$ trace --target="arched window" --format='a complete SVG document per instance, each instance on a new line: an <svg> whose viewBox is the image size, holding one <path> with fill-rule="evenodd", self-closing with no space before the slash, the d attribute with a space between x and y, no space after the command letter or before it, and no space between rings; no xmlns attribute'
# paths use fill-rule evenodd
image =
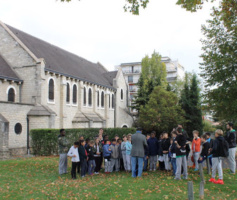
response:
<svg viewBox="0 0 237 200"><path fill-rule="evenodd" d="M99 107L99 97L100 99L99 91L97 91L97 107Z"/></svg>
<svg viewBox="0 0 237 200"><path fill-rule="evenodd" d="M54 80L52 79L49 80L48 91L48 98L50 101L54 101Z"/></svg>
<svg viewBox="0 0 237 200"><path fill-rule="evenodd" d="M73 86L73 104L77 104L77 87L75 83Z"/></svg>
<svg viewBox="0 0 237 200"><path fill-rule="evenodd" d="M83 103L85 107L86 105L86 88L84 86L83 99Z"/></svg>
<svg viewBox="0 0 237 200"><path fill-rule="evenodd" d="M114 108L114 94L112 94L112 108Z"/></svg>
<svg viewBox="0 0 237 200"><path fill-rule="evenodd" d="M123 89L121 89L121 100L123 100Z"/></svg>
<svg viewBox="0 0 237 200"><path fill-rule="evenodd" d="M101 106L103 109L104 105L104 92L102 90L101 95Z"/></svg>
<svg viewBox="0 0 237 200"><path fill-rule="evenodd" d="M91 88L89 88L88 93L88 102L89 106L92 106L92 92Z"/></svg>
<svg viewBox="0 0 237 200"><path fill-rule="evenodd" d="M109 93L109 109L111 106L111 98L110 100L111 97Z"/></svg>
<svg viewBox="0 0 237 200"><path fill-rule="evenodd" d="M67 83L66 94L66 102L69 103L70 103L70 87L69 83Z"/></svg>
<svg viewBox="0 0 237 200"><path fill-rule="evenodd" d="M15 102L15 90L12 88L11 87L8 91L8 101L11 102Z"/></svg>

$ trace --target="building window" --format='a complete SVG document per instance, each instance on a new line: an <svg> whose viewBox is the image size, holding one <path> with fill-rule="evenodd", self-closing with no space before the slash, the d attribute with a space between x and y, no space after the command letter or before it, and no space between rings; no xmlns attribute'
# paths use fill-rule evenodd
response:
<svg viewBox="0 0 237 200"><path fill-rule="evenodd" d="M50 101L54 101L54 80L52 79L49 80L48 91L48 98Z"/></svg>
<svg viewBox="0 0 237 200"><path fill-rule="evenodd" d="M14 128L16 134L21 134L22 130L22 125L19 123L17 123Z"/></svg>
<svg viewBox="0 0 237 200"><path fill-rule="evenodd" d="M84 86L84 90L83 101L84 106L86 106L86 88Z"/></svg>
<svg viewBox="0 0 237 200"><path fill-rule="evenodd" d="M134 73L134 66L131 66L131 72Z"/></svg>
<svg viewBox="0 0 237 200"><path fill-rule="evenodd" d="M103 109L104 105L104 92L102 90L101 95L101 106Z"/></svg>
<svg viewBox="0 0 237 200"><path fill-rule="evenodd" d="M12 88L11 87L8 91L8 101L11 102L15 102L15 90Z"/></svg>
<svg viewBox="0 0 237 200"><path fill-rule="evenodd" d="M73 104L77 104L77 87L75 83L73 86Z"/></svg>
<svg viewBox="0 0 237 200"><path fill-rule="evenodd" d="M92 106L92 90L93 89L89 88L88 95L88 102L89 106Z"/></svg>
<svg viewBox="0 0 237 200"><path fill-rule="evenodd" d="M112 94L112 107L114 110L114 94Z"/></svg>
<svg viewBox="0 0 237 200"><path fill-rule="evenodd" d="M99 107L99 97L100 99L99 91L97 91L97 107Z"/></svg>
<svg viewBox="0 0 237 200"><path fill-rule="evenodd" d="M123 89L121 89L121 100L123 100Z"/></svg>
<svg viewBox="0 0 237 200"><path fill-rule="evenodd" d="M111 96L109 93L109 109L111 106L111 98L110 100Z"/></svg>
<svg viewBox="0 0 237 200"><path fill-rule="evenodd" d="M133 83L133 76L128 76L128 81L129 83Z"/></svg>
<svg viewBox="0 0 237 200"><path fill-rule="evenodd" d="M70 103L70 87L69 83L67 83L66 90L66 103Z"/></svg>

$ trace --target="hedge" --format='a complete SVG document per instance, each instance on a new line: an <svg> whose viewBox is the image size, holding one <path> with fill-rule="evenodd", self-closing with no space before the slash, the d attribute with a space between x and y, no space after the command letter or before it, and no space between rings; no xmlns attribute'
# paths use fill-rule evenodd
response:
<svg viewBox="0 0 237 200"><path fill-rule="evenodd" d="M30 131L31 141L31 148L33 152L31 152L35 155L41 155L39 156L46 155L57 155L58 153L58 145L57 140L59 133L59 129L34 129ZM84 129L65 129L66 133L66 137L68 138L69 144L69 148L76 141L78 141L79 136L83 135L85 139L88 138L93 139L97 136L99 132L99 128L86 128ZM136 129L134 128L104 128L104 134L108 135L111 140L116 134L122 139L122 135L131 133L135 133Z"/></svg>

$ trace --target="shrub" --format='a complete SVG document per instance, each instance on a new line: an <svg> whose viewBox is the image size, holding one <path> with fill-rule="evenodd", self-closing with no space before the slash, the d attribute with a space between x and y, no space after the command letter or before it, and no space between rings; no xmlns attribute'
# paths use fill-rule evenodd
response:
<svg viewBox="0 0 237 200"><path fill-rule="evenodd" d="M31 139L31 144L32 150L34 155L57 155L58 153L58 144L57 140L59 133L59 129L34 129L30 131ZM97 136L99 132L99 128L87 128L83 129L66 129L66 136L69 142L69 147L72 146L75 141L78 141L79 136L83 135L85 139L88 138L93 139ZM108 135L111 140L116 134L122 139L122 135L131 133L135 133L136 129L134 128L104 128L104 134Z"/></svg>

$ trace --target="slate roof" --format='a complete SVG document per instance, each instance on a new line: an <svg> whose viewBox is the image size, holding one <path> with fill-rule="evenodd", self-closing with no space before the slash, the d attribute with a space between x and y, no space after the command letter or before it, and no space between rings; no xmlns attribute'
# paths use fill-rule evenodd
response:
<svg viewBox="0 0 237 200"><path fill-rule="evenodd" d="M113 85L113 79L117 77L116 76L118 72L119 71L110 71L112 72L107 72L102 75L108 80L111 85Z"/></svg>
<svg viewBox="0 0 237 200"><path fill-rule="evenodd" d="M51 114L55 114L55 115L57 114L53 111L47 106L39 105L35 105L28 113L27 115L30 116L50 116Z"/></svg>
<svg viewBox="0 0 237 200"><path fill-rule="evenodd" d="M36 57L45 59L46 65L46 71L54 72L66 76L78 79L83 81L87 81L91 83L95 83L95 84L114 89L111 84L102 74L109 72L99 63L93 63L85 59L67 51L60 48L44 41L28 34L17 29L7 25L10 30L23 42Z"/></svg>
<svg viewBox="0 0 237 200"><path fill-rule="evenodd" d="M22 81L7 63L0 54L0 78L7 79L7 80Z"/></svg>

